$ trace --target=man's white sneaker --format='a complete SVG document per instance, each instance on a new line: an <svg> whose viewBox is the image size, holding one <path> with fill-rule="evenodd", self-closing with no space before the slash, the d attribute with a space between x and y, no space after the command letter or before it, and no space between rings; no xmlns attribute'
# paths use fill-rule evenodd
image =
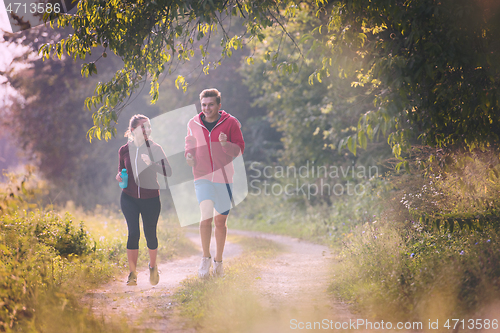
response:
<svg viewBox="0 0 500 333"><path fill-rule="evenodd" d="M208 278L210 274L211 261L211 257L202 257L202 258L198 272L200 278Z"/></svg>
<svg viewBox="0 0 500 333"><path fill-rule="evenodd" d="M222 277L224 274L223 263L222 261L218 262L214 260L214 265L213 269L212 274L214 277Z"/></svg>

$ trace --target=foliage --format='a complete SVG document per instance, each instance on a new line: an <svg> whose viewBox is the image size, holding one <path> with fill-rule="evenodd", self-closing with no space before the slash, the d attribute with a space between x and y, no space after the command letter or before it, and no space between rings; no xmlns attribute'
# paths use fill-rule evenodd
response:
<svg viewBox="0 0 500 333"><path fill-rule="evenodd" d="M106 282L127 266L126 249L126 229L123 224L123 214L100 208L89 214L85 214L82 209L75 209L74 204L68 202L66 209L72 212L60 213L49 208L42 209L36 204L38 195L43 195L43 191L33 186L29 173L24 176L9 175L11 182L0 187L0 193L3 198L0 214L0 326L0 332L6 331L53 332L59 331L72 332L127 332L129 328L112 326L94 317L81 304L82 294L88 290ZM175 255L192 252L190 242L184 238L180 230L160 219L158 236L159 240L159 259L167 259ZM143 268L148 264L147 251L142 239L139 263Z"/></svg>
<svg viewBox="0 0 500 333"><path fill-rule="evenodd" d="M94 141L91 145L86 138L87 129L92 126L91 113L86 111L83 106L85 98L93 92L94 85L100 80L106 80L120 64L116 57L109 57L101 63L107 68L98 75L88 80L82 80L78 66L81 62L74 63L72 59L66 56L59 60L50 59L45 61L35 54L38 47L47 41L60 39L68 30L53 30L46 27L37 27L22 33L5 37L10 43L26 51L15 60L5 74L9 84L17 91L16 95L11 96L11 103L2 110L1 126L13 140L28 162L36 166L38 176L43 179L49 192L44 199L44 204L64 204L68 199L87 208L91 208L98 203L103 204L115 202L120 190L116 184L115 178L118 163L117 152L120 146L126 143L126 139L117 139L107 143ZM130 108L123 113L124 118L117 128L125 132L129 117L139 111L151 118L158 114L158 108L148 106L142 97L130 102Z"/></svg>
<svg viewBox="0 0 500 333"><path fill-rule="evenodd" d="M355 306L379 318L395 320L425 320L429 318L449 318L473 314L488 306L500 293L498 264L500 260L498 211L500 207L498 199L498 150L446 153L430 149L412 153L411 174L392 174L390 178L394 190L386 193L380 202L383 212L376 223L367 223L360 228L355 228L350 236L343 239L343 248L332 289L338 296L355 303ZM429 155L438 156L419 170L418 165L428 160ZM379 305L382 299L385 305L382 309Z"/></svg>
<svg viewBox="0 0 500 333"><path fill-rule="evenodd" d="M31 202L35 194L40 194L42 190L33 186L34 168L28 165L24 173L22 174L10 173L4 172L3 176L6 178L6 182L0 188L0 216L4 214L13 213L19 209L28 209L33 207Z"/></svg>
<svg viewBox="0 0 500 333"><path fill-rule="evenodd" d="M1 272L0 276L2 312L0 314L0 323L4 330L8 330L17 324L24 325L31 321L35 327L44 321L37 314L46 299L54 296L65 304L71 299L71 295L78 290L78 285L84 289L89 283L94 283L110 277L113 270L109 263L102 263L98 253L94 254L95 248L83 226L75 227L70 215L60 216L54 212L34 211L23 216L16 213L2 215L2 221L0 225L0 252ZM74 281L79 279L86 280L83 284L72 285ZM82 270L82 264L88 268Z"/></svg>
<svg viewBox="0 0 500 333"><path fill-rule="evenodd" d="M96 189L106 184L115 183L114 177L117 164L117 141L114 150L102 144L89 144L85 137L86 132L92 123L90 115L84 111L83 102L85 97L92 92L95 81L82 81L79 71L71 59L67 57L59 61L54 60L44 61L32 55L44 41L58 38L65 31L54 31L43 27L24 32L18 36L10 36L10 42L26 48L26 52L15 60L6 74L9 83L18 93L12 97L11 104L2 111L1 127L15 140L18 150L23 152L28 162L36 165L40 176L47 181L47 188L51 190L46 200L51 199L55 203L71 199L87 207L94 205L98 202L109 202L109 198L104 197L109 193L101 188L97 196ZM114 66L112 62L108 61L110 68Z"/></svg>
<svg viewBox="0 0 500 333"><path fill-rule="evenodd" d="M500 263L499 238L498 231L488 226L481 232L459 231L450 236L442 226L439 232L426 231L422 224L415 222L404 228L398 227L398 222L384 222L375 224L367 224L362 228L358 229L350 239L346 240L330 290L342 298L351 302L355 302L354 306L365 313L386 320L419 320L423 321L464 316L469 316L485 307L497 297L500 292L498 263ZM384 306L380 307L382 301Z"/></svg>
<svg viewBox="0 0 500 333"><path fill-rule="evenodd" d="M166 112L192 104L197 104L199 109L199 93L204 89L215 86L222 94L222 109L230 113L240 121L245 142L245 148L244 157L247 162L257 160L261 161L276 160L277 150L281 147L280 140L281 135L271 128L265 109L254 105L253 100L248 88L242 81L246 73L241 73L241 64L249 56L250 50L246 48L240 48L232 53L231 57L224 60L223 65L211 70L209 75L203 75L200 71L199 64L203 57L199 54L195 54L191 61L178 68L177 73L183 76L189 84L185 91L179 91L175 86L175 77L167 76L162 79L160 90L161 93L156 104L162 113ZM222 50L220 45L210 44L206 59L215 61ZM234 20L231 25L231 30L242 29L240 20ZM212 34L212 39L217 40L223 38L223 33L215 30Z"/></svg>
<svg viewBox="0 0 500 333"><path fill-rule="evenodd" d="M499 216L500 204L498 193L500 189L500 162L497 150L475 151L467 153L453 153L441 154L437 151L432 154L438 158L432 159L420 173L420 177L406 175L395 181L395 185L403 190L401 201L409 211L412 217L428 227L439 227L443 225L452 232L456 228L473 230L483 228L487 225L500 226ZM412 165L416 165L422 161L417 160Z"/></svg>
<svg viewBox="0 0 500 333"><path fill-rule="evenodd" d="M356 158L350 154L336 154L337 149L343 145L344 138L357 130L353 125L364 112L371 107L372 100L367 97L371 90L364 87L352 87L349 81L333 75L322 77L313 86L308 78L317 68L319 59L322 55L316 44L317 39L322 37L318 32L311 33L322 21L310 14L311 6L302 4L296 14L288 19L286 29L289 34L300 41L300 48L281 31L271 28L264 30L266 37L264 43L253 42L251 46L253 50L252 61L243 63L242 68L246 84L255 98L253 105L265 108L273 126L282 133L284 148L281 155L281 160L293 165L302 165L307 162L325 165L350 165L357 160L366 165L379 164L388 154L386 147L376 143ZM356 141L346 140L356 154Z"/></svg>
<svg viewBox="0 0 500 333"><path fill-rule="evenodd" d="M433 147L462 147L472 149L476 147L486 147L493 142L498 142L500 122L498 82L499 78L498 56L499 6L487 1L449 0L441 1L425 0L390 1L380 0L365 1L358 0L328 2L316 12L323 22L309 36L319 33L322 37L317 39L315 45L322 52L322 67L310 77L319 81L323 77L335 73L350 80L354 86L371 87L373 105L359 120L357 131L351 138L362 146L366 147L366 136L371 140L379 130L386 135L396 157L401 156L418 138L423 144ZM355 147L344 143L354 153Z"/></svg>
<svg viewBox="0 0 500 333"><path fill-rule="evenodd" d="M295 73L299 70L297 52L307 61L306 50L311 52L308 64L313 71L309 81L323 82L325 78L337 75L348 80L343 84L359 88L366 94L359 111L363 111L355 133L344 133L348 136L337 145L334 137L326 146L348 147L354 154L358 145L364 148L380 132L387 136L394 155L399 157L417 140L432 147L459 146L472 148L498 141L499 117L497 91L498 69L496 36L499 30L498 6L486 1L418 0L397 1L373 0L368 4L363 0L321 1L298 5L291 1L221 1L179 2L173 1L141 2L92 0L80 2L76 16L58 16L57 24L64 27L71 26L75 34L54 44L47 43L39 49L46 58L53 54L85 58L96 48L104 46L103 57L108 49L124 60L124 68L118 71L112 80L98 84L94 96L86 101L87 108L103 104L94 114L94 124L88 136L110 138L116 131L113 126L131 93L147 79L151 79L151 96L153 103L158 97L159 78L162 74L175 72L176 66L196 57L195 49L199 46L201 53L200 62L204 72L219 64L220 60L208 61L207 56L213 30L219 29L223 32L221 58L227 57L243 46L243 35L261 45L269 33L266 27L279 27L283 38L293 42L294 52L287 52L276 35L271 37L269 47L261 52L277 71ZM318 17L308 31L301 32L299 41L294 40L294 18L302 16ZM308 137L321 142L312 133L330 135L331 123L318 123L308 127ZM339 102L334 93L342 94L343 89L334 90L330 100L316 99L311 105L317 111L331 109L323 107ZM230 32L231 17L239 17L245 31ZM96 60L83 65L82 74L87 76L97 72ZM186 88L188 83L183 75L177 75L176 86ZM319 84L318 91L330 86ZM345 101L354 96L348 91ZM279 55L296 54L279 59Z"/></svg>
<svg viewBox="0 0 500 333"><path fill-rule="evenodd" d="M77 315L72 311L77 306L75 296L89 286L106 280L115 272L111 262L113 250L111 246L106 246L106 252L96 248L96 243L92 241L83 224L76 226L70 214L62 216L55 212L40 210L36 203L36 195L43 195L43 190L32 186L33 169L29 168L24 176L7 174L10 182L0 188L3 197L0 215L0 303L2 307L0 314L0 331L9 331L13 329L27 330L35 332L44 331L43 327L51 327L55 324L70 321L77 325L83 321L87 322L98 331L102 331L102 325L83 313ZM59 317L53 318L54 313L59 313ZM69 332L74 329L67 326Z"/></svg>
<svg viewBox="0 0 500 333"><path fill-rule="evenodd" d="M25 64L25 69L13 64L6 74L10 83L17 91L19 95L8 109L4 110L3 126L24 151L30 162L37 166L51 191L47 197L53 203L64 205L68 199L89 209L97 203L104 204L115 201L119 193L114 178L116 167L116 152L124 140L112 140L107 144L99 142L88 143L85 139L85 134L92 122L82 106L85 97L92 93L92 86L99 80L106 81L110 71L118 66L116 57L110 56L99 61L107 69L94 78L82 81L80 73L70 57L65 56L58 60L50 59L45 61L33 56L33 51L46 41L60 39L68 30L52 31L42 27L23 32L20 36L8 36L9 42L28 47L26 53L17 59L15 64ZM195 69L185 66L177 70L192 82L184 94L175 89L173 77L165 77L161 97L156 107L146 105L145 96L129 101L127 109L122 112L122 119L116 129L125 131L128 117L138 112L145 114L149 117L197 102L199 91L216 83L223 96L223 108L240 119L247 144L245 159L262 160L274 155L279 142L279 135L269 127L269 123L264 117L266 110L250 106L251 98L247 88L242 84L238 69L241 60L249 52L238 49L224 64L211 72L210 78L204 75L200 78L195 66L202 57L197 54L192 63ZM210 53L218 54L220 46L210 45ZM212 32L213 38L223 37L222 33ZM233 22L232 29L238 29L238 22Z"/></svg>
<svg viewBox="0 0 500 333"><path fill-rule="evenodd" d="M242 35L247 34L253 38L264 39L261 29L272 25L280 17L279 9L294 4L290 1L276 1L263 0L258 2L250 1L182 1L162 0L153 2L140 0L132 2L123 0L115 1L90 0L79 2L77 14L57 17L57 25L63 27L72 26L74 34L54 44L47 43L38 50L47 59L52 53L61 58L64 53L84 59L97 47L104 47L103 57L106 57L108 50L119 56L123 61L124 65L109 82L97 84L94 97L87 99L85 104L89 108L103 104L93 115L94 125L88 132L89 137L108 138L117 133L111 122L116 122L127 99L147 79L151 80L150 96L153 103L158 99L159 80L162 73L173 73L177 66L193 58L198 47L202 57L201 63L204 72L218 65L221 61L207 62L208 45L215 42L211 39L214 30L219 29L224 33L220 43L222 47L221 58L230 57L233 51L242 47ZM230 35L231 17L240 17L245 28L242 34ZM82 75L87 76L97 73L97 61L90 61L82 66ZM176 86L186 89L187 81L179 74L175 82ZM47 15L46 19L52 18Z"/></svg>

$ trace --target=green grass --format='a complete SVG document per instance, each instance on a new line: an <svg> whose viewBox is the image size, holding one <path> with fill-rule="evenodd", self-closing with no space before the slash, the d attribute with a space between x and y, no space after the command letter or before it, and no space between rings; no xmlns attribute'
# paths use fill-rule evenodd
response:
<svg viewBox="0 0 500 333"><path fill-rule="evenodd" d="M69 214L60 215L52 211L48 212L37 210L22 214L2 215L2 222L0 226L0 301L2 308L0 315L0 329L11 331L49 332L46 328L53 325L57 322L66 327L67 316L77 305L78 298L85 290L109 279L116 272L116 268L109 255L113 251L99 251L92 242L83 225L76 225ZM57 316L47 315L46 311L60 314ZM82 314L77 318L90 318Z"/></svg>
<svg viewBox="0 0 500 333"><path fill-rule="evenodd" d="M262 194L258 196L249 194L246 199L234 209L228 221L228 226L240 229L257 231L287 235L326 245L335 246L340 245L346 235L350 233L353 227L376 220L383 210L378 198L388 185L385 181L378 179L372 179L366 186L365 194L358 196L333 197L331 206L325 203L312 205L306 198L285 198L281 196L266 195Z"/></svg>

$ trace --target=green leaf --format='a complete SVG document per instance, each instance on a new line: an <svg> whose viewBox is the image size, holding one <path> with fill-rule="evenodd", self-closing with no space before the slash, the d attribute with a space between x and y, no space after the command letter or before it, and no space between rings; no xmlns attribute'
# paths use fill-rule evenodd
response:
<svg viewBox="0 0 500 333"><path fill-rule="evenodd" d="M338 153L340 154L345 145L345 140L346 139L342 138L339 143L338 148Z"/></svg>
<svg viewBox="0 0 500 333"><path fill-rule="evenodd" d="M357 135L355 134L352 136L350 136L347 142L348 149L355 155L356 155L356 151L357 143L356 144Z"/></svg>
<svg viewBox="0 0 500 333"><path fill-rule="evenodd" d="M404 163L404 161L400 161L402 162L397 163L395 167L396 172L399 173L400 169L403 165Z"/></svg>
<svg viewBox="0 0 500 333"><path fill-rule="evenodd" d="M393 146L392 151L395 157L400 157L401 155L401 147L399 143L398 143Z"/></svg>
<svg viewBox="0 0 500 333"><path fill-rule="evenodd" d="M362 131L358 131L358 140L361 148L366 149L367 147L367 139L365 133L365 131L361 130Z"/></svg>

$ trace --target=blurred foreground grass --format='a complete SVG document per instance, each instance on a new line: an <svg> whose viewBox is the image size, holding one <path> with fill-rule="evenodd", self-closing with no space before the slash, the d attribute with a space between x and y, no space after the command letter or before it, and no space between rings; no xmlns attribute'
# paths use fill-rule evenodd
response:
<svg viewBox="0 0 500 333"><path fill-rule="evenodd" d="M228 235L228 240L243 246L245 252L235 260L225 264L225 275L221 278L200 279L194 276L182 282L182 286L174 296L179 305L179 313L184 318L187 325L203 332L243 332L256 323L263 320L268 315L261 306L260 300L253 287L261 262L266 259L274 256L282 250L280 246L272 241L261 238L247 237Z"/></svg>

